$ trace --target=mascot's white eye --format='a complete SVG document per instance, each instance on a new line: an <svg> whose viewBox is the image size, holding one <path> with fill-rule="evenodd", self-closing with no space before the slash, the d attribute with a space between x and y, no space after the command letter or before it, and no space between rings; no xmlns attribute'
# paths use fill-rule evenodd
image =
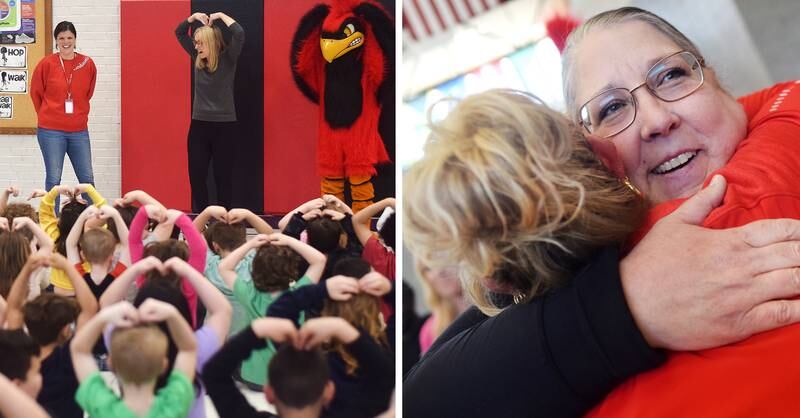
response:
<svg viewBox="0 0 800 418"><path fill-rule="evenodd" d="M353 25L351 24L347 24L344 30L344 34L347 36L348 36L352 35L355 31L355 29Z"/></svg>

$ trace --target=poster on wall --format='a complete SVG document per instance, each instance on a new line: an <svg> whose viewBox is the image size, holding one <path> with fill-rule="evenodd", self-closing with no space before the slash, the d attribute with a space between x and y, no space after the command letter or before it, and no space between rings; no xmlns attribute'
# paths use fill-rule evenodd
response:
<svg viewBox="0 0 800 418"><path fill-rule="evenodd" d="M7 135L31 135L36 133L37 117L32 101L27 97L22 97L30 92L29 84L32 76L33 66L52 51L53 39L47 35L52 29L52 14L53 0L0 0L0 73L0 139Z"/></svg>
<svg viewBox="0 0 800 418"><path fill-rule="evenodd" d="M5 31L18 31L21 27L21 16L19 0L0 0L0 30Z"/></svg>
<svg viewBox="0 0 800 418"><path fill-rule="evenodd" d="M13 115L13 96L0 96L0 119L11 119Z"/></svg>
<svg viewBox="0 0 800 418"><path fill-rule="evenodd" d="M27 71L23 70L0 70L0 92L15 93L27 93Z"/></svg>
<svg viewBox="0 0 800 418"><path fill-rule="evenodd" d="M35 0L0 0L0 44L27 44L35 42L35 20Z"/></svg>
<svg viewBox="0 0 800 418"><path fill-rule="evenodd" d="M0 45L0 67L13 68L26 68L27 58L27 46Z"/></svg>

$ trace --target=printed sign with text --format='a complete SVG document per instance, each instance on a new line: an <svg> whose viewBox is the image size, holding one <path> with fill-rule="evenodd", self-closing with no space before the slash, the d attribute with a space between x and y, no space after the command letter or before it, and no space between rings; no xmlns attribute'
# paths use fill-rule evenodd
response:
<svg viewBox="0 0 800 418"><path fill-rule="evenodd" d="M0 96L0 119L11 119L13 115L13 96Z"/></svg>
<svg viewBox="0 0 800 418"><path fill-rule="evenodd" d="M17 93L27 93L27 71L21 70L0 70L0 92Z"/></svg>
<svg viewBox="0 0 800 418"><path fill-rule="evenodd" d="M26 46L0 45L0 67L13 68L26 68L27 56L27 51Z"/></svg>

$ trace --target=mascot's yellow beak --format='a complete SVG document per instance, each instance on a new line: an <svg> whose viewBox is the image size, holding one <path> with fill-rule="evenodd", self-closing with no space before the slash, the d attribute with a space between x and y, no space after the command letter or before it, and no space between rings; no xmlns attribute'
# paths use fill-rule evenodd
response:
<svg viewBox="0 0 800 418"><path fill-rule="evenodd" d="M332 39L320 38L320 46L323 57L328 63L352 50L362 46L364 42L364 35L360 32L354 32L351 35L344 39Z"/></svg>

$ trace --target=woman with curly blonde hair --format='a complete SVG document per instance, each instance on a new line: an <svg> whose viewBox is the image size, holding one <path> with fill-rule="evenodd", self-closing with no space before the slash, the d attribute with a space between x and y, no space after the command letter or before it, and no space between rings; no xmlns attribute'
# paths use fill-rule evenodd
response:
<svg viewBox="0 0 800 418"><path fill-rule="evenodd" d="M435 269L454 268L470 297L485 314L495 315L502 309L488 295L487 284L513 293L517 302L524 302L561 285L583 265L586 259L602 247L621 243L636 227L644 209L642 201L631 189L612 176L596 157L578 129L559 113L548 108L532 96L513 90L493 90L463 99L443 122L434 126L423 157L404 176L405 244L424 266Z"/></svg>
<svg viewBox="0 0 800 418"><path fill-rule="evenodd" d="M601 276L616 277L617 249L638 224L645 210L642 198L607 170L592 151L577 126L529 94L511 90L493 90L462 99L442 122L433 125L424 156L404 175L404 243L421 264L433 270L450 272L458 277L469 299L481 310L468 310L440 335L416 367L407 374L404 386L404 413L417 417L450 416L527 416L545 406L541 416L551 416L547 405L560 403L557 393L562 378L552 366L565 351L557 343L577 347L606 343L603 338L616 329L608 324L595 331L579 329L590 327L576 312L567 311L574 288L569 283L580 280L592 295L591 300L575 302L577 308L592 312L618 301L622 289ZM613 335L617 342L645 353L651 350L635 331ZM559 312L545 321L543 299L561 300L550 304ZM586 364L602 361L592 355L615 358L614 352L582 355ZM572 415L585 408L577 403L563 410ZM629 314L609 315L634 325ZM467 390L478 378L490 384ZM531 387L552 392L532 397ZM588 270L590 277L581 279L582 270Z"/></svg>

